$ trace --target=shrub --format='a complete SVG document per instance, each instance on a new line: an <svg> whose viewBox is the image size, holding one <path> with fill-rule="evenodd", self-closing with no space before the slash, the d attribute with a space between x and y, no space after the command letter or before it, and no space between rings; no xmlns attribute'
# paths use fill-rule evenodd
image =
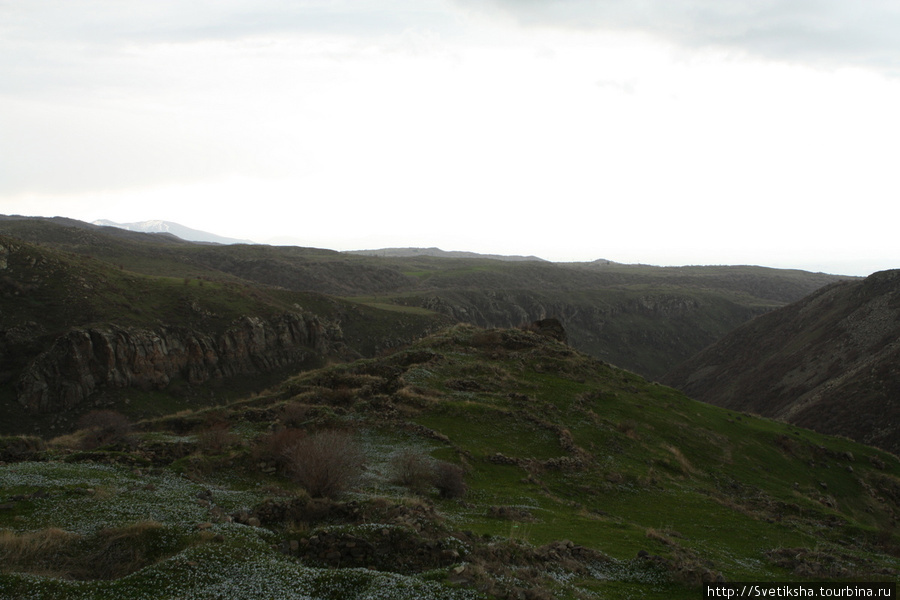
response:
<svg viewBox="0 0 900 600"><path fill-rule="evenodd" d="M85 449L94 449L106 445L126 441L131 430L131 425L127 417L118 412L110 410L97 410L87 413L78 419L77 426L85 432L81 442Z"/></svg>
<svg viewBox="0 0 900 600"><path fill-rule="evenodd" d="M298 483L303 486L312 497L336 497L356 482L363 469L365 457L349 433L336 430L326 430L301 439L286 455L288 473Z"/></svg>
<svg viewBox="0 0 900 600"><path fill-rule="evenodd" d="M442 461L438 461L435 465L434 470L434 484L442 498L461 498L465 495L467 488L464 479L464 471L460 466Z"/></svg>
<svg viewBox="0 0 900 600"><path fill-rule="evenodd" d="M210 426L205 430L197 434L197 440L198 446L204 453L222 453L228 448L236 445L240 442L240 438L235 434L231 432L228 423L220 422Z"/></svg>
<svg viewBox="0 0 900 600"><path fill-rule="evenodd" d="M396 452L391 456L390 463L391 482L404 486L417 493L425 493L434 485L436 472L434 460L422 452L408 448Z"/></svg>
<svg viewBox="0 0 900 600"><path fill-rule="evenodd" d="M301 425L309 418L309 407L299 402L291 402L286 404L282 407L279 419L285 426L294 427Z"/></svg>
<svg viewBox="0 0 900 600"><path fill-rule="evenodd" d="M280 467L285 467L294 449L306 436L305 431L289 427L274 431L259 438L253 447L251 455L255 461L274 462Z"/></svg>

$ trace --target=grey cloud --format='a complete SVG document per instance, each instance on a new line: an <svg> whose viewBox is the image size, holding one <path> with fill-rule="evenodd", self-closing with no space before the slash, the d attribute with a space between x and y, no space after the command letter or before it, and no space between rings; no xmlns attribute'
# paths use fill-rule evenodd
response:
<svg viewBox="0 0 900 600"><path fill-rule="evenodd" d="M455 0L470 10L497 10L511 15L523 25L637 31L664 37L681 45L696 47L724 47L769 58L829 65L864 65L900 75L900 4L893 0L488 0Z"/></svg>
<svg viewBox="0 0 900 600"><path fill-rule="evenodd" d="M181 0L103 0L91 2L83 0L30 0L26 2L0 3L0 34L8 40L55 41L77 40L90 44L129 42L180 42L209 39L228 39L287 32L341 33L362 35L401 31L413 26L441 28L448 25L447 14L440 3L408 0L357 0L353 2L328 0L225 0L198 2L185 2Z"/></svg>
<svg viewBox="0 0 900 600"><path fill-rule="evenodd" d="M271 37L337 34L363 38L420 29L449 31L457 25L453 9L441 0L199 0L188 2L181 0L0 0L0 94L22 95L46 91L141 87L151 84L170 85L164 73L150 72L141 61L142 47L157 44L187 44L200 41L266 40Z"/></svg>
<svg viewBox="0 0 900 600"><path fill-rule="evenodd" d="M189 2L176 0L29 0L0 3L0 44L19 41L64 43L74 41L90 46L150 42L183 42L204 39L234 39L280 33L338 33L359 36L395 33L420 27L450 33L464 23L466 13L498 11L512 16L524 25L640 31L667 38L679 44L693 47L718 46L772 58L830 64L867 65L900 72L900 4L895 0L200 0Z"/></svg>

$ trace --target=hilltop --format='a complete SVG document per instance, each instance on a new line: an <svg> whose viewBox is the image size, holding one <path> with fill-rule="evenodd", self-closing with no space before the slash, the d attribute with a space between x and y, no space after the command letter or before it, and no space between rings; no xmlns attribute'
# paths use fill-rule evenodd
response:
<svg viewBox="0 0 900 600"><path fill-rule="evenodd" d="M900 453L900 408L897 404L900 384L900 269L876 273L863 280L840 283L826 287L797 302L764 315L740 327L671 372L663 380L695 398L735 410L752 412L831 434L838 434Z"/></svg>
<svg viewBox="0 0 900 600"><path fill-rule="evenodd" d="M84 431L48 442L22 437L0 440L4 465L0 465L0 597L35 594L62 599L192 597L353 599L379 597L428 599L521 598L695 598L703 581L896 580L900 563L894 524L900 505L900 461L886 452L781 423L708 405L577 352L560 341L531 330L485 330L463 325L440 331L390 355L307 371L270 389L223 406L137 422L130 431L120 422L95 416ZM325 465L366 465L336 478L313 477Z"/></svg>

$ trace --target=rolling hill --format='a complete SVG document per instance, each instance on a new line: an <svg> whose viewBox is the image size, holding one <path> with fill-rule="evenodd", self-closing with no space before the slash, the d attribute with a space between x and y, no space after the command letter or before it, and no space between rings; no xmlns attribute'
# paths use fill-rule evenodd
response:
<svg viewBox="0 0 900 600"><path fill-rule="evenodd" d="M382 334L345 336L346 346L365 355L415 338L406 336L406 325L394 328L391 319L431 318L435 323L468 322L485 327L511 327L548 317L561 319L575 348L649 377L658 377L746 320L801 297L831 282L847 279L829 275L754 267L693 267L665 268L598 261L591 263L559 264L536 260L507 261L467 256L366 256L312 248L247 245L227 246L191 243L166 234L147 234L60 218L0 217L0 233L43 250L61 252L70 258L76 255L89 262L68 261L71 268L111 268L122 274L182 281L206 282L241 290L244 296L307 294L301 306L315 295L319 304L339 303L344 311L370 310L372 327ZM45 295L44 318L71 327L81 327L121 302L85 306L98 295L85 292L79 313ZM151 323L166 322L167 317L150 312L120 311L110 316L138 324L144 315ZM5 276L11 286L32 284L15 278L28 276L25 270L6 270ZM19 304L13 303L7 315L8 322L20 323ZM128 286L131 281L121 277L105 277ZM48 351L47 343L31 345L34 350ZM71 318L62 318L55 313L68 310ZM340 325L341 318L322 317Z"/></svg>

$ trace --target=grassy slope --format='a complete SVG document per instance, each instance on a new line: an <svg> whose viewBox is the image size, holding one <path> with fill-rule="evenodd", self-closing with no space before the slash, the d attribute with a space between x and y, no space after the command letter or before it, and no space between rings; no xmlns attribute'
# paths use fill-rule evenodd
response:
<svg viewBox="0 0 900 600"><path fill-rule="evenodd" d="M391 356L305 373L288 380L277 390L218 409L144 424L138 449L68 457L69 462L25 463L0 467L5 497L45 492L0 512L0 528L20 533L54 527L89 536L103 527L128 527L150 518L168 531L157 551L171 557L113 581L78 583L11 573L0 575L0 596L35 589L62 598L226 597L233 598L280 598L305 589L314 598L475 598L475 590L543 589L554 597L695 597L698 578L717 571L730 580L894 579L900 564L893 519L900 506L900 462L892 455L848 441L695 402L678 393L529 333L456 326ZM331 517L314 516L310 505L291 522L273 522L262 528L217 521L211 508L198 505L196 494L210 488L215 503L229 513L259 505L267 497L299 493L279 472L262 473L251 448L275 421L308 429L349 426L363 442L370 468L357 489L331 508ZM434 540L456 539L461 558L438 567L395 573L383 566L375 570L325 569L317 562L286 557L272 547L287 539L308 539L328 531L348 531L368 540L398 529ZM433 490L419 496L390 482L388 460L396 448L410 448L465 466L469 491L463 501L438 498ZM587 559L537 559L552 541L565 539L596 552ZM229 423L235 442L213 450L203 432L213 418ZM127 464L155 459L160 466L137 476L131 467L95 465L103 457ZM429 515L421 526L387 517L402 508ZM160 448L201 448L166 467ZM475 588L457 588L448 582L457 571L473 574ZM635 559L641 549L660 558ZM209 530L197 530L197 523L213 521Z"/></svg>
<svg viewBox="0 0 900 600"><path fill-rule="evenodd" d="M417 310L398 315L396 309L384 310L317 294L253 285L237 279L147 274L96 258L0 236L0 246L9 249L4 270L0 271L0 345L5 372L0 390L0 433L31 431L33 426L48 427L55 415L39 419L26 414L15 401L13 382L17 373L37 354L47 349L54 339L72 328L84 328L107 323L136 328L182 327L219 335L242 316L251 315L267 318L289 312L309 312L326 321L339 324L346 344L356 353L372 355L386 347L396 346L447 323L429 310ZM235 399L234 391L223 389L220 381L192 390L171 390L169 394L131 390L124 394L136 402L121 409L141 417L149 416L146 407L153 404L170 409L212 396ZM278 382L263 373L259 378L246 377L230 384L239 393ZM173 266L161 272L179 272Z"/></svg>
<svg viewBox="0 0 900 600"><path fill-rule="evenodd" d="M895 401L900 384L897 366L900 359L900 270L878 272L864 279L829 286L796 302L743 325L666 375L665 381L699 399L725 407L753 411L828 433L843 435L897 453L900 449L900 431L897 426L900 414Z"/></svg>

